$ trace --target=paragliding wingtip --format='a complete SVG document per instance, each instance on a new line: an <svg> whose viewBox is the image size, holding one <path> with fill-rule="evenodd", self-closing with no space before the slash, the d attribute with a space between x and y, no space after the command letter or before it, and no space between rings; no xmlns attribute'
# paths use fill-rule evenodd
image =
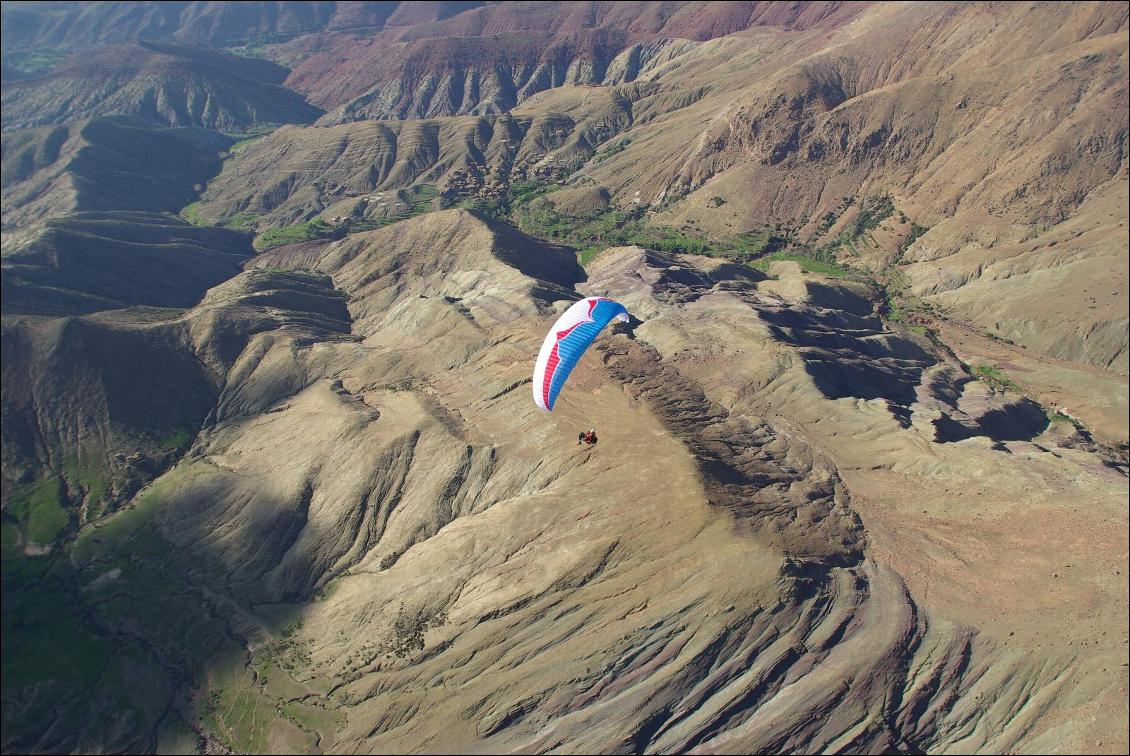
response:
<svg viewBox="0 0 1130 756"><path fill-rule="evenodd" d="M616 314L616 319L622 322L626 323L630 322L630 316L625 312Z"/></svg>

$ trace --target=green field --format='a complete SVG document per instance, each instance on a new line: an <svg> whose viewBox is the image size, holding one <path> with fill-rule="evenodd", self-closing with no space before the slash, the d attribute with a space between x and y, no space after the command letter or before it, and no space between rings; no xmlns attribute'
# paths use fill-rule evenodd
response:
<svg viewBox="0 0 1130 756"><path fill-rule="evenodd" d="M196 201L184 207L180 213L180 217L195 226L205 226L210 225L207 220L202 217L200 213L200 208L202 204L200 201Z"/></svg>
<svg viewBox="0 0 1130 756"><path fill-rule="evenodd" d="M47 544L53 541L68 523L69 516L63 505L63 482L58 476L52 476L40 482L14 487L9 504L9 511L19 523L26 539L30 542L40 544Z"/></svg>
<svg viewBox="0 0 1130 756"><path fill-rule="evenodd" d="M284 245L326 238L330 238L335 229L320 218L315 218L303 223L268 230L257 236L254 242L255 247L261 251Z"/></svg>
<svg viewBox="0 0 1130 756"><path fill-rule="evenodd" d="M558 212L548 196L553 190L545 186L532 186L527 182L512 190L510 202L512 209L509 220L526 233L544 240L567 244L576 248L580 262L585 265L607 247L633 245L668 253L694 254L730 258L740 262L750 262L787 246L788 240L767 229L716 239L669 227L647 224L643 207L626 210L609 207L580 216L570 216Z"/></svg>
<svg viewBox="0 0 1130 756"><path fill-rule="evenodd" d="M1021 392L1021 387L1007 376L1004 372L997 367L989 365L982 364L971 367L972 371L975 375L994 389Z"/></svg>

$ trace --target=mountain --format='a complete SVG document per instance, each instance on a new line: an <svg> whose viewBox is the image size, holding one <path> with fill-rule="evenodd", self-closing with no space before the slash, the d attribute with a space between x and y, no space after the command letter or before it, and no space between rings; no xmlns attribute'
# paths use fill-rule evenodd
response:
<svg viewBox="0 0 1130 756"><path fill-rule="evenodd" d="M0 475L4 752L1123 753L1127 744L1127 393L1128 17L1124 3L555 3L3 3ZM609 296L631 314L598 335L547 414L530 401L530 371L548 330L576 300ZM596 427L599 443L579 444L577 432Z"/></svg>
<svg viewBox="0 0 1130 756"><path fill-rule="evenodd" d="M146 40L210 47L223 47L265 38L317 31L369 27L383 22L399 3L367 2L254 2L234 4L219 4L204 2L168 2L150 3L108 2L95 5L73 2L29 3L6 3L3 8L3 44L6 52L48 48L84 48Z"/></svg>
<svg viewBox="0 0 1130 756"><path fill-rule="evenodd" d="M537 92L567 84L598 84L632 79L653 60L665 58L669 45L683 46L678 40L702 41L766 24L793 29L834 27L854 15L862 5L846 3L777 4L773 3L705 3L683 6L667 3L585 3L520 7L493 3L429 22L398 26L352 40L345 35L310 35L280 46L279 55L303 61L297 65L287 83L331 111L329 117L339 121L367 118L422 118L452 115L505 112Z"/></svg>
<svg viewBox="0 0 1130 756"><path fill-rule="evenodd" d="M145 42L104 47L92 52L76 53L42 76L17 80L4 87L2 127L6 130L53 125L100 115L128 115L166 126L199 126L238 134L260 125L314 121L322 112L292 91L280 86L286 70L266 61L245 59L209 50Z"/></svg>
<svg viewBox="0 0 1130 756"><path fill-rule="evenodd" d="M968 36L973 5L946 11L922 7L869 19L871 26L799 65L787 66L753 85L745 96L708 97L632 139L640 150L671 145L647 162L632 147L593 168L590 175L624 205L637 189L670 202L662 221L714 231L749 229L767 220L785 223L819 244L848 231L869 197L889 196L896 212L928 231L907 244L909 225L886 224L887 242L872 254L904 264L910 288L999 335L1059 358L1084 361L1126 374L1125 321L1116 314L1126 281L1117 275L1092 284L1093 273L1077 274L1070 267L1109 268L1127 252L1113 207L1124 200L1126 183L1127 15L1113 6L1077 6L1056 22L1057 35L1025 35L1042 7L1011 5L973 41ZM984 274L999 278L1022 274L1025 297L985 304L975 285ZM671 75L690 81L704 53L697 52ZM716 112L710 127L693 140L687 138L706 112ZM922 54L908 53L917 36L903 32L910 24L921 30ZM1033 296L1047 304L1036 318L1026 304ZM1057 246L1064 237L1086 235L1069 251ZM764 51L752 44L747 55L760 58ZM711 206L713 196L728 203L722 209ZM845 213L843 199L856 200ZM1098 310L1087 310L1096 294Z"/></svg>
<svg viewBox="0 0 1130 756"><path fill-rule="evenodd" d="M70 315L140 305L159 307L188 307L196 304L207 289L239 273L241 260L253 253L246 233L218 228L199 228L164 214L133 212L76 213L47 223L45 230L31 242L3 256L3 312L44 315Z"/></svg>
<svg viewBox="0 0 1130 756"><path fill-rule="evenodd" d="M286 84L322 107L334 109L331 117L339 122L367 118L412 118L504 112L536 92L569 83L598 84L605 81L631 79L653 59L662 58L671 40L703 41L755 27L826 30L846 22L867 5L863 3L706 2L683 6L666 2L523 4L461 2L433 3L261 2L220 5L203 3L110 3L95 6L5 7L5 28L13 31L4 38L9 61L33 55L39 50L65 50L124 44L138 40L199 46L252 49L295 68Z"/></svg>
<svg viewBox="0 0 1130 756"><path fill-rule="evenodd" d="M71 124L10 132L5 135L2 157L3 238L5 252L35 237L46 220L63 217L76 212L122 210L168 212L177 211L192 201L206 181L222 167L222 160L233 140L220 134L197 127L161 128L138 120L115 116Z"/></svg>
<svg viewBox="0 0 1130 756"><path fill-rule="evenodd" d="M397 203L407 203L395 190L427 185L455 197L504 193L512 182L552 178L572 166L579 166L592 155L595 147L626 128L632 121L631 103L614 93L586 92L585 108L579 110L566 101L557 109L558 92L552 100L539 101L537 109L520 108L509 114L424 121L361 122L322 128L282 128L240 152L229 169L216 176L202 196L198 212L211 221L225 221L239 214L260 229L306 221L317 215L380 218L398 215Z"/></svg>
<svg viewBox="0 0 1130 756"><path fill-rule="evenodd" d="M635 81L599 87L563 86L535 95L503 116L350 124L280 131L246 150L204 193L203 212L213 220L250 212L261 229L322 217L378 220L414 206L402 189L428 184L449 198L496 196L514 182L540 177L605 191L613 208L647 207L649 223L720 239L782 226L795 240L870 270L888 269L894 285L942 312L1055 363L1055 372L1019 368L1032 390L1065 406L1121 406L1124 380L1095 384L1087 372L1093 367L1127 376L1126 260L1125 220L1116 208L1127 202L1127 15L1121 6L1094 3L1055 9L1018 4L987 10L978 6L921 6L864 10L843 26L776 33L744 33L677 48L642 68ZM1036 33L1043 23L1054 23L1055 35ZM994 23L977 25L985 12ZM1124 444L1124 432L1107 437Z"/></svg>
<svg viewBox="0 0 1130 756"><path fill-rule="evenodd" d="M200 301L206 290L240 273L240 263L252 252L247 235L237 231L194 227L170 216L137 212L80 213L49 222L36 240L3 257L4 421L4 481L36 480L49 470L80 517L91 519L134 493L146 478L172 461L202 422L214 391L210 372L184 344L188 338L175 313Z"/></svg>
<svg viewBox="0 0 1130 756"><path fill-rule="evenodd" d="M5 341L68 350L67 368L49 367L52 378L93 370L107 390L134 385L118 354L145 355L142 343L171 350L155 362L179 376L146 383L188 396L185 379L202 374L191 450L144 489L127 511L78 536L69 585L85 586L93 638L121 637L121 648L103 650L108 668L119 668L137 644L160 659L160 715L136 707L137 726L116 735L97 725L105 706L97 696L5 729L8 748L43 749L95 743L126 746L136 730L172 734L163 723L195 716L172 692L178 679L207 675L211 738L232 749L414 749L447 743L544 750L550 742L587 751L612 742L633 750L846 748L1007 749L1032 741L1068 747L1118 736L1070 714L1097 701L1117 706L1119 639L1100 639L1079 657L1070 645L1089 635L1071 619L1082 601L1111 623L1126 595L1104 577L1119 548L1115 531L1092 542L1095 558L1071 568L1061 613L1044 612L1019 599L1069 554L1053 546L1026 564L1026 533L1002 542L1002 517L1058 523L1081 517L1066 502L1088 501L1087 523L1122 516L1114 475L1059 426L1018 422L1024 411L985 395L951 356L885 328L864 285L817 280L782 262L772 280L714 260L668 257L636 248L609 249L583 274L564 248L544 247L472 212L451 209L327 244L304 271L284 272L286 251L221 285L184 313L129 311L77 319L61 341L25 334ZM574 286L587 295L615 291L641 323L608 337L575 376L550 422L527 399L527 358ZM965 587L991 567L999 605L986 613ZM141 434L147 402L137 397L123 417L108 393L109 417ZM575 427L600 417L601 441L591 450L576 447ZM949 440L945 419L968 429L966 441ZM9 398L39 384L5 379ZM944 497L901 498L906 490L946 490ZM959 555L930 575L940 550ZM50 365L15 354L4 365ZM980 533L957 542L929 534L968 532ZM1018 505L1017 485L1034 497ZM216 628L215 612L234 623Z"/></svg>

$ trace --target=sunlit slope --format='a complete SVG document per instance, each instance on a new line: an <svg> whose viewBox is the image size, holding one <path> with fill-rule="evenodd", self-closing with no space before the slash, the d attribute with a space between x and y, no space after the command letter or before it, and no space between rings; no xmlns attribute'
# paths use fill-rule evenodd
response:
<svg viewBox="0 0 1130 756"><path fill-rule="evenodd" d="M631 751L878 750L1118 749L1125 649L1111 632L1126 616L1126 590L1114 573L1125 546L1124 478L1071 429L1032 418L1024 398L988 391L943 350L884 325L865 285L810 276L784 263L771 278L719 261L616 248L596 259L585 278L566 250L537 244L477 215L455 209L336 241L286 274L286 250L213 290L195 307L147 329L180 334L211 375L210 408L187 454L117 514L78 538L72 560L87 583L121 565L91 596L115 596L114 612L92 609L103 632L130 629L200 679L205 698L173 709L219 744L240 750L601 749L613 744ZM554 314L576 295L614 292L638 320L601 338L575 372L552 416L538 411L528 396L529 365ZM205 646L151 617L139 626L150 573L173 579L186 610L222 619L232 640ZM19 747L114 746L116 739L69 716ZM1040 558L1027 557L1028 527L1002 533L1003 521L1061 523L1041 532ZM1025 599L1043 581L1066 581L1036 612ZM591 449L576 445L576 430L596 425L601 441ZM1076 532L1092 533L1086 561L1076 558Z"/></svg>
<svg viewBox="0 0 1130 756"><path fill-rule="evenodd" d="M263 228L311 219L378 219L412 202L395 191L426 184L453 198L492 197L529 178L605 191L613 208L650 207L649 222L712 238L774 229L800 244L829 249L845 263L898 276L907 291L941 305L952 316L1050 357L1126 374L1125 215L1116 209L1126 197L1127 15L1117 4L1087 3L1070 6L876 6L834 30L746 30L677 51L630 82L600 88L562 87L531 96L507 115L285 130L249 150L208 189L203 206L214 220L247 211Z"/></svg>

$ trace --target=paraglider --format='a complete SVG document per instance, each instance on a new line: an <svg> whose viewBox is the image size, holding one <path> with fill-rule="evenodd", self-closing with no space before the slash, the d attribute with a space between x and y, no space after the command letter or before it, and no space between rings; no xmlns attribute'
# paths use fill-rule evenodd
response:
<svg viewBox="0 0 1130 756"><path fill-rule="evenodd" d="M546 411L551 411L559 393L573 369L599 333L613 318L628 323L629 318L626 308L615 301L602 297L588 297L575 303L564 312L547 334L536 361L533 376L533 398L538 407Z"/></svg>

